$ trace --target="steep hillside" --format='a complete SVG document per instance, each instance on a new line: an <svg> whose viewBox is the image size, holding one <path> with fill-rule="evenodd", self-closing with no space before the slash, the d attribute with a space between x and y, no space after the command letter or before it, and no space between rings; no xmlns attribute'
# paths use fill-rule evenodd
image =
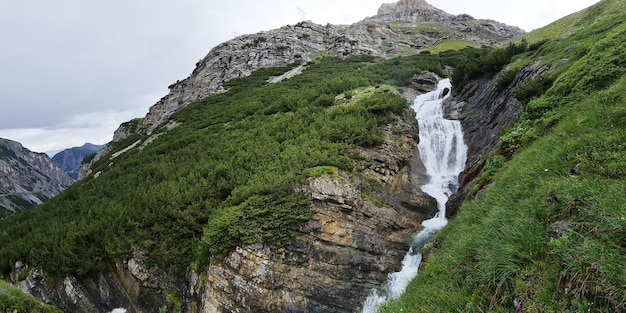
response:
<svg viewBox="0 0 626 313"><path fill-rule="evenodd" d="M80 181L38 209L0 221L0 256L3 275L15 270L17 260L44 271L50 279L62 280L63 284L45 285L41 275L27 278L30 292L49 299L67 311L79 311L88 307L102 312L120 306L134 306L149 312L174 303L165 294L189 301L182 304L189 310L195 305L236 309L269 312L293 307L314 312L349 312L359 305L369 289L383 281L388 271L397 268L407 247L406 236L420 228L419 222L435 213L434 201L419 191L420 164L414 156L416 141L415 119L395 86L408 86L414 74L427 70L443 75L443 66L459 63L465 51L438 55L421 55L388 61L371 57L358 57L342 60L328 56L310 64L301 75L275 84L267 82L268 78L289 71L289 67L260 70L249 77L230 81L228 93L213 95L176 113L168 124L149 135L131 137L117 144L113 153L93 164L94 174ZM91 301L105 297L106 303L72 304L72 296ZM154 300L141 302L138 293ZM102 296L100 290L112 290ZM297 279L306 274L307 281Z"/></svg>
<svg viewBox="0 0 626 313"><path fill-rule="evenodd" d="M0 138L0 215L24 211L40 204L53 197L73 183L73 179L61 170L52 162L48 156L42 153L34 153L25 148L17 142Z"/></svg>
<svg viewBox="0 0 626 313"><path fill-rule="evenodd" d="M381 312L484 312L624 312L626 308L626 224L626 88L626 3L618 0L604 0L593 6L525 36L531 49L518 55L499 74L473 72L475 77L464 82L459 96L469 110L461 114L469 121L481 96L469 91L475 81L494 93L505 92L504 86L514 86L512 94L523 106L519 121L505 132L491 153L483 172L467 185L468 200L461 208L457 218L438 236L419 275L401 299L383 308ZM519 84L517 79L526 67L534 64L537 74L533 80Z"/></svg>
<svg viewBox="0 0 626 313"><path fill-rule="evenodd" d="M61 169L74 179L78 178L80 168L83 161L87 156L94 154L104 147L104 145L96 145L88 143L80 147L73 147L62 151L56 154L52 157L52 161L58 165Z"/></svg>

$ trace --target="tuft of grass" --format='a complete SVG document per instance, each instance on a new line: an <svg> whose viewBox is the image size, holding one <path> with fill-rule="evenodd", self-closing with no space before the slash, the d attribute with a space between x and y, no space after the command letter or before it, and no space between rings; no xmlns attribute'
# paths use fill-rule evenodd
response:
<svg viewBox="0 0 626 313"><path fill-rule="evenodd" d="M37 300L33 297L12 286L7 281L0 280L0 312L25 313L37 312L40 313L62 313L62 311L55 307L47 305Z"/></svg>
<svg viewBox="0 0 626 313"><path fill-rule="evenodd" d="M339 177L338 174L338 168L333 166L319 166L311 168L305 170L305 175L308 177L318 177L325 176L333 178L335 177Z"/></svg>

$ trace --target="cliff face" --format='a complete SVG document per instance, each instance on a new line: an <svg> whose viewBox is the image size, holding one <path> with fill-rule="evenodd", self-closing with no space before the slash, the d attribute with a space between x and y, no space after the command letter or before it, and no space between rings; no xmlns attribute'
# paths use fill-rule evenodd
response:
<svg viewBox="0 0 626 313"><path fill-rule="evenodd" d="M18 142L0 138L0 212L6 211L11 212L21 212L40 204L56 195L73 183L73 179L60 169L57 165L52 162L48 156L42 153L35 153L25 148Z"/></svg>
<svg viewBox="0 0 626 313"><path fill-rule="evenodd" d="M378 286L385 281L389 272L398 271L405 253L408 249L407 240L412 234L421 229L421 221L434 215L437 209L435 200L420 191L422 164L416 155L417 137L408 134L415 134L415 119L409 112L404 119L399 118L385 131L386 143L376 149L360 149L353 152L363 159L354 165L361 170L363 176L356 177L340 172L337 176L311 178L301 189L312 200L314 216L298 230L300 234L286 249L279 249L269 246L257 245L238 247L222 263L211 265L205 272L207 284L201 294L203 312L353 312L365 299L370 289ZM389 205L377 204L361 194L357 185L373 181L382 188L372 194L385 200ZM402 129L402 134L392 133L392 125L395 130Z"/></svg>
<svg viewBox="0 0 626 313"><path fill-rule="evenodd" d="M503 129L516 120L523 110L523 105L512 95L515 87L529 80L535 80L551 72L553 68L546 66L539 66L541 60L539 59L520 70L508 88L499 92L497 88L498 75L465 81L459 84L459 89L454 91L454 97L444 106L450 118L460 119L464 130L465 138L468 149L468 157L466 169L460 176L461 189L451 197L447 205L446 215L450 217L456 214L467 193L485 165L485 156L497 143Z"/></svg>

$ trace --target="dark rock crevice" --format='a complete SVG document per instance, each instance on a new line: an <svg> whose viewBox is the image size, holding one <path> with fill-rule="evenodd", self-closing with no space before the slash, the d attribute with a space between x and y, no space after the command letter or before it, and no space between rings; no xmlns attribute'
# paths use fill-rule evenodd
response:
<svg viewBox="0 0 626 313"><path fill-rule="evenodd" d="M546 66L540 67L541 58L523 68L516 76L509 86L503 90L498 90L497 83L501 73L493 76L485 76L475 79L462 81L453 90L453 96L448 102L444 104L445 114L451 118L461 120L466 142L468 146L468 156L466 168L461 174L459 178L460 187L458 192L451 196L447 204L446 216L451 217L456 215L467 194L472 187L474 182L480 175L482 170L485 165L487 153L497 147L500 136L505 128L515 122L524 109L523 104L514 97L514 91L515 87L529 80L535 80L551 72L552 68Z"/></svg>

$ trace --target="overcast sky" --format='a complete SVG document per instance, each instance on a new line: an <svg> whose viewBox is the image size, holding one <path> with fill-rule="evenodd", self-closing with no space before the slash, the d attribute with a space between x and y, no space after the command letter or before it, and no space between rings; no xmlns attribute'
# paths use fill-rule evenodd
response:
<svg viewBox="0 0 626 313"><path fill-rule="evenodd" d="M290 0L231 0L227 1L205 0L0 0L0 137L18 141L33 151L42 152L56 151L88 142L102 144L111 140L114 131L120 124L133 118L145 116L149 107L166 94L168 85L189 75L197 62L213 47L238 35L272 29L299 22L299 7L304 13L304 19L319 23L348 24L376 14L378 7L386 0L320 0L312 1ZM431 4L452 14L468 13L476 18L488 18L530 30L544 26L556 19L590 6L599 0L538 0L516 1L488 0L427 0Z"/></svg>

